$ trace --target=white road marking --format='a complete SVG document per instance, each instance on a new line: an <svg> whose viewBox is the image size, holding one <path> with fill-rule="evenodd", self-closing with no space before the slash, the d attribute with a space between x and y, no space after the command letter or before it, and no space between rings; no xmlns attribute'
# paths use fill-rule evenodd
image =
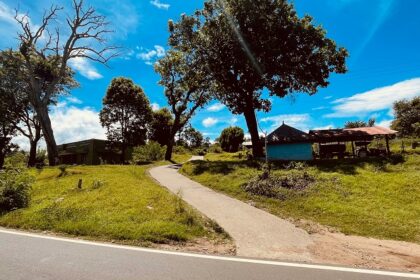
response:
<svg viewBox="0 0 420 280"><path fill-rule="evenodd" d="M190 253L167 251L137 247L104 243L75 239L51 236L18 231L14 230L0 229L0 233L45 239L94 246L143 252L178 256L191 257L204 259L228 261L234 262L247 263L278 266L302 268L324 270L336 271L367 274L399 277L408 278L420 279L420 274L396 272L392 272L375 270L340 267L324 265L317 265L285 262L262 260L251 259L232 257L215 256L211 255L205 255Z"/></svg>

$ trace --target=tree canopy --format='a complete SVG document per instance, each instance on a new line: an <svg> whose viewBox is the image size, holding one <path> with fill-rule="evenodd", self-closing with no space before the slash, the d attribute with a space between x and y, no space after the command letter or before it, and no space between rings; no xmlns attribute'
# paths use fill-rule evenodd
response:
<svg viewBox="0 0 420 280"><path fill-rule="evenodd" d="M394 103L393 108L395 116L395 120L391 123L391 128L398 131L401 136L406 137L420 137L420 97L416 97L411 100L404 100L398 101Z"/></svg>
<svg viewBox="0 0 420 280"><path fill-rule="evenodd" d="M28 72L27 78L29 87L29 99L36 113L42 128L43 135L47 145L49 164L54 165L58 163L58 152L49 114L48 108L54 95L72 88L77 85L71 82L73 76L68 64L71 59L87 59L105 64L116 55L115 47L106 45L107 39L107 34L112 31L107 28L108 24L104 16L99 15L93 7L85 6L83 0L72 0L72 12L67 12L61 23L57 25L57 19L63 8L55 5L45 12L39 25L33 25L27 14L16 13L15 19L20 26L19 41L20 45L19 50L23 57L26 68Z"/></svg>
<svg viewBox="0 0 420 280"><path fill-rule="evenodd" d="M330 73L346 73L345 60L348 54L345 49L337 46L335 42L326 36L326 31L320 26L316 26L310 16L298 17L293 5L284 0L207 0L202 9L189 16L183 15L179 22L171 24L170 44L175 49L193 53L204 63L206 74L215 84L216 97L235 114L244 114L253 144L253 153L257 156L262 155L262 146L259 137L255 111L262 110L266 112L271 111L271 103L269 98L262 96L265 91L271 96L283 97L289 94L298 93L315 94L320 87L327 87Z"/></svg>
<svg viewBox="0 0 420 280"><path fill-rule="evenodd" d="M228 127L223 130L218 140L222 149L227 152L236 152L238 151L240 146L243 142L244 140L244 131L239 127Z"/></svg>
<svg viewBox="0 0 420 280"><path fill-rule="evenodd" d="M167 146L169 142L170 136L171 127L173 124L173 117L170 111L166 108L162 108L152 113L152 119L149 126L148 139L156 142L163 146Z"/></svg>
<svg viewBox="0 0 420 280"><path fill-rule="evenodd" d="M347 121L345 124L345 128L350 128L367 127L371 127L375 125L376 120L373 117L366 122L362 120L354 121Z"/></svg>
<svg viewBox="0 0 420 280"><path fill-rule="evenodd" d="M186 47L182 51L173 49L167 52L166 56L159 60L155 65L155 71L160 74L161 78L159 84L165 87L165 95L167 99L169 107L174 118L170 131L170 135L165 156L165 160L171 160L173 148L175 140L175 136L188 122L198 109L208 103L212 96L210 86L210 82L205 74L203 67L203 62L192 52L188 52Z"/></svg>
<svg viewBox="0 0 420 280"><path fill-rule="evenodd" d="M122 162L126 162L126 149L130 146L132 147L145 144L147 134L147 129L152 117L152 112L149 101L140 86L134 84L132 80L120 77L121 78L114 78L108 88L105 96L103 100L103 107L100 112L100 121L103 127L107 128L107 137L110 143L121 148L122 153L121 158Z"/></svg>

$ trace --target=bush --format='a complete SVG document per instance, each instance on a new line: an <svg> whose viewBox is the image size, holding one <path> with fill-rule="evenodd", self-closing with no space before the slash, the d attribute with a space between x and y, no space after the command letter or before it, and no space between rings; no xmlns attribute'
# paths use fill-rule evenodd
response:
<svg viewBox="0 0 420 280"><path fill-rule="evenodd" d="M255 178L242 187L245 191L255 195L260 195L268 197L273 198L283 199L285 194L288 190L295 191L301 191L306 189L312 185L315 181L315 177L314 177L306 172L296 172L288 174L284 176L279 177L271 175L265 171L263 173Z"/></svg>
<svg viewBox="0 0 420 280"><path fill-rule="evenodd" d="M17 168L21 169L26 168L27 164L27 157L26 153L22 152L23 151L19 151L11 154L10 156L6 157L4 167L10 169Z"/></svg>
<svg viewBox="0 0 420 280"><path fill-rule="evenodd" d="M173 147L173 153L178 154L186 154L190 153L189 149L188 149L185 147L181 145L177 145Z"/></svg>
<svg viewBox="0 0 420 280"><path fill-rule="evenodd" d="M209 147L209 152L212 153L222 153L223 150L222 149L219 144L214 144Z"/></svg>
<svg viewBox="0 0 420 280"><path fill-rule="evenodd" d="M9 211L28 206L30 196L29 191L34 179L25 172L23 172L19 169L9 169L0 171L0 213Z"/></svg>
<svg viewBox="0 0 420 280"><path fill-rule="evenodd" d="M163 160L165 155L166 147L161 147L159 143L153 141L149 141L146 145L135 147L133 150L132 163L135 164L150 162L156 161Z"/></svg>

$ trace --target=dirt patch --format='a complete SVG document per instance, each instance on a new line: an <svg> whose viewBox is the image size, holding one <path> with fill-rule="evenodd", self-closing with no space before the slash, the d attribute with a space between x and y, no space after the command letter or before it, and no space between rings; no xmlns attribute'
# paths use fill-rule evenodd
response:
<svg viewBox="0 0 420 280"><path fill-rule="evenodd" d="M351 266L365 268L391 270L397 271L420 272L420 245L401 241L383 240L376 239L357 236L348 236L341 233L325 231L322 231L311 235L314 242L309 248L315 262Z"/></svg>
<svg viewBox="0 0 420 280"><path fill-rule="evenodd" d="M233 241L227 240L213 240L205 238L200 238L195 240L180 244L181 243L165 244L156 244L152 245L153 248L171 251L178 251L198 253L202 254L221 255L225 255L232 256L236 255L236 248Z"/></svg>

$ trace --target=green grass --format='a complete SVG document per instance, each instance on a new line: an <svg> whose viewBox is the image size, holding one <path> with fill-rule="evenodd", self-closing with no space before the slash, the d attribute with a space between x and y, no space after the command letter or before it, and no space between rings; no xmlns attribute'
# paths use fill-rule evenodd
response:
<svg viewBox="0 0 420 280"><path fill-rule="evenodd" d="M181 198L170 193L164 188L159 186L147 175L146 170L152 166L116 166L104 165L102 166L85 166L69 167L65 176L59 176L60 172L58 168L46 168L40 173L30 170L36 177L36 181L31 191L31 199L29 207L11 212L0 217L0 225L9 227L38 230L44 230L73 235L90 237L98 239L130 241L135 244L144 244L148 242L163 243L178 241L182 242L205 236L211 238L218 236L212 229L212 223L184 203ZM82 189L77 188L78 179L83 179Z"/></svg>
<svg viewBox="0 0 420 280"><path fill-rule="evenodd" d="M316 178L316 184L303 191L288 191L284 199L275 199L262 196L251 195L243 190L242 186L261 172L262 163L243 160L236 154L208 154L205 162L193 162L184 165L181 171L188 176L197 181L216 190L245 201L253 201L257 206L281 217L312 220L325 225L335 227L344 233L381 238L410 241L420 243L420 155L413 152L405 155L405 161L400 163L396 162L368 159L364 161L357 160L331 161L325 161L311 164L304 169ZM304 172L284 169L283 164L273 165L273 175L285 175L291 172Z"/></svg>

